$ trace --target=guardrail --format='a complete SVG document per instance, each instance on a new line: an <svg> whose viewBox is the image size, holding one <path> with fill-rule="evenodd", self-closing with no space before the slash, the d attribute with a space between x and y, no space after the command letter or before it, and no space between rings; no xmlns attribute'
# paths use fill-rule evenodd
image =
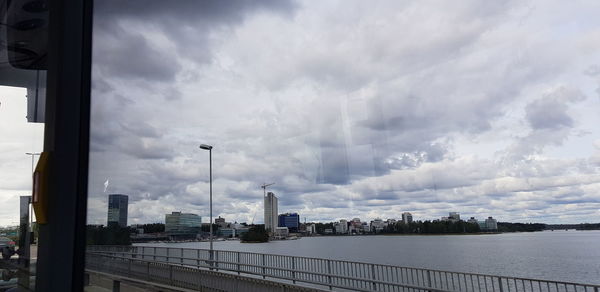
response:
<svg viewBox="0 0 600 292"><path fill-rule="evenodd" d="M250 275L290 282L294 284L298 282L315 286L325 287L331 290L372 291L430 291L451 292L455 291L518 292L522 291L541 292L569 292L573 291L600 292L600 285L585 284L477 274L393 266L359 262L315 258L216 250L211 254L210 250L201 249L133 246L88 246L88 257L102 255L124 259L132 259L190 267L207 269L224 272Z"/></svg>
<svg viewBox="0 0 600 292"><path fill-rule="evenodd" d="M99 253L88 253L86 260L86 272L103 281L112 279L113 291L119 291L122 283L132 284L147 288L152 287L152 291L180 291L174 288L185 288L181 291L235 291L258 292L317 292L321 290L284 283L280 281L267 280L229 273L213 271L175 264L125 257L115 256Z"/></svg>

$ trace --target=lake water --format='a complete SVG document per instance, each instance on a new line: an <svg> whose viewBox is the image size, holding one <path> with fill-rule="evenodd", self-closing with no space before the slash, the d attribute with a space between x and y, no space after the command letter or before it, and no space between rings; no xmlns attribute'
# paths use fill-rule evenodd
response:
<svg viewBox="0 0 600 292"><path fill-rule="evenodd" d="M531 233L512 233L481 235L405 236L335 236L307 237L297 240L250 244L237 241L214 242L214 249L337 259L411 267L487 274L584 283L600 284L600 231L547 231ZM159 246L197 248L208 248L208 242L192 242L188 243L170 243L140 244L146 246Z"/></svg>

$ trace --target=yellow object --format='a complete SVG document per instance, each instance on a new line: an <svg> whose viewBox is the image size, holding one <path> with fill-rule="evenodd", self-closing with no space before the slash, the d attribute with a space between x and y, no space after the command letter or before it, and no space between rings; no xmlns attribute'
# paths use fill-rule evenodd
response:
<svg viewBox="0 0 600 292"><path fill-rule="evenodd" d="M36 218L38 224L46 224L48 219L47 217L48 201L49 203L48 192L48 184L50 152L42 152L38 161L37 165L33 174L33 184L32 203Z"/></svg>

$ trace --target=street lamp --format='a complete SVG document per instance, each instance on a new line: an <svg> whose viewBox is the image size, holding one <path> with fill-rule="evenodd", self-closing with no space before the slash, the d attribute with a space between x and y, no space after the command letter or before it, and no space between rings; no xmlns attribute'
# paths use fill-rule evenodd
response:
<svg viewBox="0 0 600 292"><path fill-rule="evenodd" d="M28 152L24 154L29 155L30 155L32 159L32 172L33 174L34 166L34 157L42 154L38 152Z"/></svg>
<svg viewBox="0 0 600 292"><path fill-rule="evenodd" d="M212 205L212 148L214 147L206 144L202 144L198 147L201 149L210 151L209 152L209 178L210 192L209 203L210 207L209 215L210 219L209 224L209 228L210 236L209 234L210 250L210 260L211 260L210 264L212 267L213 263L212 261L213 259L213 227L212 220L213 222Z"/></svg>

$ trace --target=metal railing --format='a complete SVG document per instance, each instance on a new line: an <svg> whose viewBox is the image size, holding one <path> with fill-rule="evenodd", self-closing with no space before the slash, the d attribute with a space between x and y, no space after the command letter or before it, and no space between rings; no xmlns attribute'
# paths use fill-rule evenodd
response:
<svg viewBox="0 0 600 292"><path fill-rule="evenodd" d="M88 253L86 260L86 273L94 275L94 277L113 281L113 292L115 285L119 287L121 283L136 284L142 287L152 287L158 291L172 291L179 290L173 288L184 288L186 292L190 290L201 291L216 291L275 292L317 292L321 290L275 281L266 280L228 273L213 271L175 264L117 256L99 253ZM98 281L92 285L98 285Z"/></svg>
<svg viewBox="0 0 600 292"><path fill-rule="evenodd" d="M133 246L88 246L88 255L105 255L122 258L136 259L158 263L165 263L197 268L203 268L224 272L258 276L263 278L276 279L296 284L300 283L323 287L333 290L370 291L460 291L513 292L521 291L544 292L569 292L573 291L600 292L600 285L585 284L477 274L404 267L359 262L303 257L231 251L214 250L211 258L210 250L201 249Z"/></svg>

